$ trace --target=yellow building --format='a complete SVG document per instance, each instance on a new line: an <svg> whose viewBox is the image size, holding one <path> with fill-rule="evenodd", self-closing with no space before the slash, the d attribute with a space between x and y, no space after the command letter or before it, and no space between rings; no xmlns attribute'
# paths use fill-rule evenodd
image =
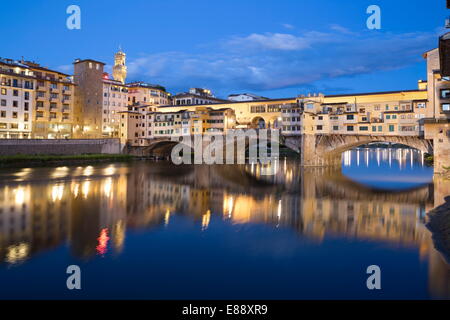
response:
<svg viewBox="0 0 450 320"><path fill-rule="evenodd" d="M25 62L33 72L36 79L36 103L33 109L33 138L54 139L73 138L74 116L74 83L69 79L69 75L42 67L38 64L29 62Z"/></svg>

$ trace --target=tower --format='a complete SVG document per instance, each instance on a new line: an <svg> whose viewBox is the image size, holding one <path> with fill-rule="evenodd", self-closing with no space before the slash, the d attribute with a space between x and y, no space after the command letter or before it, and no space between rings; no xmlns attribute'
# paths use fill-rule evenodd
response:
<svg viewBox="0 0 450 320"><path fill-rule="evenodd" d="M127 73L127 68L125 64L126 62L126 54L122 51L120 47L119 46L119 50L115 55L115 60L113 70L113 76L114 80L119 81L124 84L125 82L126 77Z"/></svg>

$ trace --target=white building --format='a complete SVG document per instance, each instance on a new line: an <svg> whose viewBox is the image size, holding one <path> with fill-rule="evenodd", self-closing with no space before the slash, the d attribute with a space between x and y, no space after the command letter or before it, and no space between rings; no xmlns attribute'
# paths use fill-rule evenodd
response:
<svg viewBox="0 0 450 320"><path fill-rule="evenodd" d="M16 61L8 59L0 59L0 138L30 138L32 129L32 114L34 106L34 89L36 85L33 73L29 67Z"/></svg>
<svg viewBox="0 0 450 320"><path fill-rule="evenodd" d="M233 101L239 102L252 101L264 100L268 100L269 98L264 97L249 93L244 93L240 94L231 94L228 96L228 100Z"/></svg>

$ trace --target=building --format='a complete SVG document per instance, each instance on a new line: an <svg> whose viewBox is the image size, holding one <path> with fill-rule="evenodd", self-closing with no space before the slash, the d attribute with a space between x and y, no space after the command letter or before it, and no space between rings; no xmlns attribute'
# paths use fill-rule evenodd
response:
<svg viewBox="0 0 450 320"><path fill-rule="evenodd" d="M109 79L109 76L106 72L103 77L103 86L102 129L102 133L104 137L119 138L120 112L127 110L128 106L128 94L129 90L128 87L121 82L116 80Z"/></svg>
<svg viewBox="0 0 450 320"><path fill-rule="evenodd" d="M136 146L148 146L150 139L165 138L176 136L202 134L224 134L230 129L234 129L236 122L234 110L229 108L213 109L199 105L192 110L179 110L171 112L166 112L156 111L147 112L144 105L144 108L135 107L131 110L124 111L120 113L121 120L120 131L120 135L121 143Z"/></svg>
<svg viewBox="0 0 450 320"><path fill-rule="evenodd" d="M423 55L427 62L428 101L430 105L431 109L420 123L424 126L425 138L433 140L433 144L435 159L435 172L443 172L446 168L450 168L450 78L442 75L441 64L441 58L439 54L439 49L436 48L427 52ZM449 59L444 56L443 59Z"/></svg>
<svg viewBox="0 0 450 320"><path fill-rule="evenodd" d="M123 84L125 84L127 74L126 59L126 55L119 47L119 50L115 55L113 70L113 79Z"/></svg>
<svg viewBox="0 0 450 320"><path fill-rule="evenodd" d="M240 94L231 94L228 96L228 100L238 102L249 101L268 100L269 98L264 97L256 95L249 93L244 93Z"/></svg>
<svg viewBox="0 0 450 320"><path fill-rule="evenodd" d="M165 88L159 85L155 85L142 82L133 82L127 84L128 89L129 93L128 100L128 104L133 106L138 105L145 105L151 107L151 106L168 105L169 103L169 93L167 93ZM152 109L147 111L153 111Z"/></svg>
<svg viewBox="0 0 450 320"><path fill-rule="evenodd" d="M74 136L78 138L99 138L103 136L103 99L104 89L102 80L104 73L104 63L96 60L88 59L83 60L77 59L74 63L74 81L76 85L74 114L76 125L74 132Z"/></svg>
<svg viewBox="0 0 450 320"><path fill-rule="evenodd" d="M32 113L33 117L32 138L41 139L57 139L72 138L75 123L74 114L74 100L75 86L69 75L43 67L36 63L32 62L24 62L32 70L36 80L36 91L35 106Z"/></svg>
<svg viewBox="0 0 450 320"><path fill-rule="evenodd" d="M24 139L31 138L42 139L73 138L74 84L67 74L45 68L36 63L28 61L16 61L9 59L0 59L0 68L0 138L19 138Z"/></svg>
<svg viewBox="0 0 450 320"><path fill-rule="evenodd" d="M225 100L216 98L209 89L195 88L191 88L188 92L180 93L172 97L172 104L177 106L182 105L200 105L207 104L222 103L227 101Z"/></svg>
<svg viewBox="0 0 450 320"><path fill-rule="evenodd" d="M4 139L9 138L30 138L32 134L33 117L32 114L34 107L36 80L32 70L26 65L10 59L0 59L0 138Z"/></svg>
<svg viewBox="0 0 450 320"><path fill-rule="evenodd" d="M311 97L299 97L297 106L291 107L296 111L301 110L294 115L296 121L293 125L295 130L300 133L331 134L385 135L406 135L423 136L423 127L419 125L419 120L424 118L429 111L430 107L427 103L427 90L411 90L354 94L348 95L319 95ZM289 123L283 119L283 133L289 133ZM302 112L304 117L298 120ZM304 127L299 129L299 124Z"/></svg>

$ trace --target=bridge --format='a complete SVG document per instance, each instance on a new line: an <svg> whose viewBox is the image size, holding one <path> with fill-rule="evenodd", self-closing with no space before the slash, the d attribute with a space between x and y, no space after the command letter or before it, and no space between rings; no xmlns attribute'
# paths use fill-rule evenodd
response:
<svg viewBox="0 0 450 320"><path fill-rule="evenodd" d="M397 144L404 145L421 151L424 153L433 153L433 141L416 136L363 135L345 134L318 134L286 135L280 134L280 145L288 148L294 151L300 155L301 165L306 166L339 166L341 163L341 154L346 151L362 145L378 142ZM160 137L147 140L147 146L132 147L128 146L125 152L139 156L154 156L158 157L169 158L173 148L178 142L171 139L171 137ZM203 151L209 144L209 140L202 142ZM224 143L224 155L230 146ZM246 138L246 149L249 149L249 142ZM186 136L192 139L194 136ZM235 149L235 143L231 146ZM262 142L267 144L267 141Z"/></svg>

